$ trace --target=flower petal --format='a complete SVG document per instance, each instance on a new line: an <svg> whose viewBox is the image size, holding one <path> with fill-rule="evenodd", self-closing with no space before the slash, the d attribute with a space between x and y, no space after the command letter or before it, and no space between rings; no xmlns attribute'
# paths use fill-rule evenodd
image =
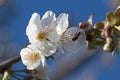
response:
<svg viewBox="0 0 120 80"><path fill-rule="evenodd" d="M44 57L42 53L40 54L41 56L41 62L43 67L45 67L46 63L45 57Z"/></svg>
<svg viewBox="0 0 120 80"><path fill-rule="evenodd" d="M20 53L23 64L27 67L28 70L32 70L36 68L40 65L40 57L39 52L36 52L32 50L33 49L26 47L28 48L23 48ZM35 52L35 56L34 54Z"/></svg>
<svg viewBox="0 0 120 80"><path fill-rule="evenodd" d="M41 47L40 45L37 46L40 46L39 49L42 51L43 55L48 56L50 56L56 53L57 49L56 45L53 43L48 41L44 41L43 43L42 41Z"/></svg>
<svg viewBox="0 0 120 80"><path fill-rule="evenodd" d="M77 27L71 27L67 29L66 32L64 34L65 37L67 38L67 40L72 40L72 38L75 36L78 31ZM69 38L69 39L68 39Z"/></svg>
<svg viewBox="0 0 120 80"><path fill-rule="evenodd" d="M64 49L65 51L66 47L64 47L64 43L67 44L65 43L69 43L73 40L71 39L75 36L75 32L76 34L78 30L77 31L77 27L70 27L72 28L68 28L65 33L60 37L62 38L58 40L56 44L61 50L64 54ZM65 46L66 46L66 45L65 44ZM70 44L70 46L71 46L71 45Z"/></svg>
<svg viewBox="0 0 120 80"><path fill-rule="evenodd" d="M75 53L78 52L81 46L84 42L86 38L84 31L80 29L78 31L76 27L72 27L70 28L65 32L65 36L68 35L66 36L70 35L69 36L66 40L67 41L63 41L63 48L69 52L71 53ZM76 36L76 32L78 34L80 31L80 35L78 35ZM74 41L73 38L76 37L76 39Z"/></svg>
<svg viewBox="0 0 120 80"><path fill-rule="evenodd" d="M57 29L58 34L60 34L60 35L64 32L65 32L68 27L69 23L68 20L68 16L70 15L63 13L59 15L57 19L57 21L58 25L56 31Z"/></svg>
<svg viewBox="0 0 120 80"><path fill-rule="evenodd" d="M33 13L31 19L30 17L29 25L34 24L38 26L40 26L40 15L37 13Z"/></svg>
<svg viewBox="0 0 120 80"><path fill-rule="evenodd" d="M51 11L47 11L44 15L41 20L41 27L46 28L44 27L49 27L52 23L52 22L56 20L55 13L54 13Z"/></svg>
<svg viewBox="0 0 120 80"><path fill-rule="evenodd" d="M81 45L78 40L74 41L68 42L63 43L63 48L67 51L71 53L75 53L79 51L81 46Z"/></svg>
<svg viewBox="0 0 120 80"><path fill-rule="evenodd" d="M28 37L30 43L34 43L38 42L37 38L36 40L37 34L41 28L40 25L40 15L37 13L33 13L31 18L30 19L29 23L26 29L26 33Z"/></svg>
<svg viewBox="0 0 120 80"><path fill-rule="evenodd" d="M61 50L61 51L64 55L64 50L62 40L61 42L60 40L56 42L57 47Z"/></svg>
<svg viewBox="0 0 120 80"><path fill-rule="evenodd" d="M46 30L48 34L47 37L51 42L55 42L59 40L60 36L60 35L57 34L56 27L57 26L56 21L53 21L51 25L50 24L50 28L49 26Z"/></svg>
<svg viewBox="0 0 120 80"><path fill-rule="evenodd" d="M34 24L30 24L32 25L28 25L26 29L26 34L28 37L30 43L34 43L39 40L36 39L37 35L37 30L38 30L36 25Z"/></svg>

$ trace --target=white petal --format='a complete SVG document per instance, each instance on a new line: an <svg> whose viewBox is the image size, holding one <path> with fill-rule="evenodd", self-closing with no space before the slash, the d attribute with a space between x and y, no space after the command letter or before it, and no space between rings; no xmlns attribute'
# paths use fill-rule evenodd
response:
<svg viewBox="0 0 120 80"><path fill-rule="evenodd" d="M44 41L46 42L43 42L40 48L43 53L43 55L48 56L50 56L56 53L57 49L56 45L53 43L48 41Z"/></svg>
<svg viewBox="0 0 120 80"><path fill-rule="evenodd" d="M47 37L50 41L55 42L59 40L60 36L60 34L59 36L56 30L56 25L57 27L56 21L53 21L52 23L46 30L48 33Z"/></svg>
<svg viewBox="0 0 120 80"><path fill-rule="evenodd" d="M65 33L66 34L74 34L78 31L77 27L71 27L67 29Z"/></svg>
<svg viewBox="0 0 120 80"><path fill-rule="evenodd" d="M45 58L41 52L41 58L42 66L45 67L46 62Z"/></svg>
<svg viewBox="0 0 120 80"><path fill-rule="evenodd" d="M23 64L28 68L26 69L32 70L36 68L40 65L40 59L41 58L37 58L37 59L33 61L33 58L32 60L31 56L33 53L33 49L29 48L23 48L20 53ZM37 52L35 53L39 55L39 57L40 57L39 53Z"/></svg>
<svg viewBox="0 0 120 80"><path fill-rule="evenodd" d="M31 19L30 17L29 25L34 24L38 26L40 26L40 15L37 13L33 13Z"/></svg>
<svg viewBox="0 0 120 80"><path fill-rule="evenodd" d="M80 41L70 41L72 42L67 42L63 43L63 48L67 51L71 53L75 53L79 51L81 46L82 45L78 42Z"/></svg>
<svg viewBox="0 0 120 80"><path fill-rule="evenodd" d="M21 49L20 53L21 57L23 55L25 55L31 52L31 49L27 48L23 48L24 49Z"/></svg>
<svg viewBox="0 0 120 80"><path fill-rule="evenodd" d="M57 29L58 34L63 34L61 33L65 32L68 27L69 22L68 21L68 16L70 15L63 13L59 15L57 19L58 25L56 31Z"/></svg>
<svg viewBox="0 0 120 80"><path fill-rule="evenodd" d="M74 37L78 30L77 30L77 27L72 27L67 29L65 33L62 35L62 37L61 37L62 39L59 40L59 41L57 41L56 45L59 47L64 54L64 50L66 49L66 45L64 46L64 42L65 44L70 43L72 41L72 38ZM72 46L71 44L70 46ZM61 40L63 40L61 41ZM65 48L65 49L64 48Z"/></svg>
<svg viewBox="0 0 120 80"><path fill-rule="evenodd" d="M69 40L73 40L72 39L78 31L77 27L72 27L68 28L64 34L67 38L68 37Z"/></svg>
<svg viewBox="0 0 120 80"><path fill-rule="evenodd" d="M60 40L56 42L57 47L61 50L62 53L64 53L64 51L63 44Z"/></svg>
<svg viewBox="0 0 120 80"><path fill-rule="evenodd" d="M52 22L56 20L55 13L54 13L51 11L47 11L44 15L41 20L41 27L46 28L44 27L49 27L52 23Z"/></svg>
<svg viewBox="0 0 120 80"><path fill-rule="evenodd" d="M84 43L86 39L86 35L84 31L85 30L79 29L79 32L81 32L79 39L78 39L80 43Z"/></svg>
<svg viewBox="0 0 120 80"><path fill-rule="evenodd" d="M77 28L73 27L70 28L66 31L65 35L69 35L71 36L67 39L65 39L67 40L63 42L63 48L69 52L71 53L75 53L78 52L81 46L84 42L86 38L84 31L80 29L78 31ZM74 40L72 40L74 36L77 36L74 34L77 33L80 32L80 36L79 34L78 38L76 38L76 40L72 41ZM78 32L76 32L76 31L77 31Z"/></svg>
<svg viewBox="0 0 120 80"><path fill-rule="evenodd" d="M36 25L34 24L30 24L32 25L28 25L26 29L26 34L28 37L30 43L35 43L37 41L36 36L37 38L37 30L38 30Z"/></svg>
<svg viewBox="0 0 120 80"><path fill-rule="evenodd" d="M63 48L69 52L71 53L75 53L76 52L80 49L81 43L79 43L78 39L74 41L72 41L73 37L77 35L75 34L78 33L77 27L73 27L69 28L65 33L64 36L68 36L68 39L67 37L66 41L63 42Z"/></svg>

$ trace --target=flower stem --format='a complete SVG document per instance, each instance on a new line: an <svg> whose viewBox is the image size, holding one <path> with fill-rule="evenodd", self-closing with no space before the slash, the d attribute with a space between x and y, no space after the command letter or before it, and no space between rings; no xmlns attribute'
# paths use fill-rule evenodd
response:
<svg viewBox="0 0 120 80"><path fill-rule="evenodd" d="M25 72L25 70L11 70L14 72Z"/></svg>

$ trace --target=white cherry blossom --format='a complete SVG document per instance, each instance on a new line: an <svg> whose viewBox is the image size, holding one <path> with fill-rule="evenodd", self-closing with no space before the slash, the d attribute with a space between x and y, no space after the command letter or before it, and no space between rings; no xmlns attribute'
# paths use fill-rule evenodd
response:
<svg viewBox="0 0 120 80"><path fill-rule="evenodd" d="M44 68L45 62L45 58L43 54L40 50L36 50L32 45L30 45L27 47L22 49L20 53L23 64L27 67L28 70L32 70L36 68L41 64L42 64Z"/></svg>
<svg viewBox="0 0 120 80"><path fill-rule="evenodd" d="M84 42L86 40L86 36L84 30L80 29L79 29L76 27L71 27L67 29L65 33L61 36L61 40L58 41L58 45L62 50L64 53L64 49L65 50L71 53L74 53L79 51L81 46Z"/></svg>
<svg viewBox="0 0 120 80"><path fill-rule="evenodd" d="M29 41L30 43L36 45L36 48L40 49L43 53L44 51L44 55L46 56L50 56L54 54L57 50L57 47L55 43L60 39L61 35L65 32L68 27L68 14L62 13L58 16L58 17L57 19L55 13L51 12L53 11L47 11L43 16L41 20L40 19L40 15L37 13L33 13L28 25L26 31L27 37L28 35Z"/></svg>

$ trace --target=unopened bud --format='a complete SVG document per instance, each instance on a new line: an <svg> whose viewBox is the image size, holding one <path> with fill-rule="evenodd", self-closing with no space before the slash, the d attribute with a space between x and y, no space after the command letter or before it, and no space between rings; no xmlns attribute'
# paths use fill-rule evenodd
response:
<svg viewBox="0 0 120 80"><path fill-rule="evenodd" d="M103 22L99 22L94 25L94 29L100 29L100 30L104 28L104 23Z"/></svg>
<svg viewBox="0 0 120 80"><path fill-rule="evenodd" d="M113 43L112 42L108 42L104 45L103 50L105 51L112 52L113 50Z"/></svg>
<svg viewBox="0 0 120 80"><path fill-rule="evenodd" d="M84 22L80 22L79 25L80 28L83 29L87 28L88 26L88 24Z"/></svg>
<svg viewBox="0 0 120 80"><path fill-rule="evenodd" d="M111 26L106 26L102 31L101 35L103 35L107 37L110 37L111 36L112 28Z"/></svg>
<svg viewBox="0 0 120 80"><path fill-rule="evenodd" d="M109 37L110 35L111 37L112 27L111 26L107 26L106 28L106 32L105 36Z"/></svg>
<svg viewBox="0 0 120 80"><path fill-rule="evenodd" d="M105 27L107 32L110 33L111 33L112 29L112 27L110 26L106 26L108 27Z"/></svg>

